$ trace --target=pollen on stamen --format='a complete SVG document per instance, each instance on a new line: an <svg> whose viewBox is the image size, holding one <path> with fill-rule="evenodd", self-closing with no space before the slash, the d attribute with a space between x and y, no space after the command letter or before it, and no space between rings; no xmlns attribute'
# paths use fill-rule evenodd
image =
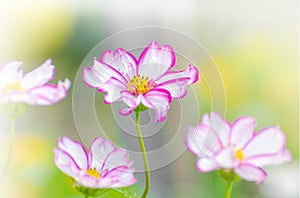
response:
<svg viewBox="0 0 300 198"><path fill-rule="evenodd" d="M143 76L137 75L136 75L132 78L131 78L129 83L127 84L128 88L129 91L136 95L148 93L147 92L154 87L153 83L151 83L149 78L142 75Z"/></svg>
<svg viewBox="0 0 300 198"><path fill-rule="evenodd" d="M90 168L92 169L88 169L86 172L87 174L91 176L96 178L97 179L102 175L95 169L97 168Z"/></svg>

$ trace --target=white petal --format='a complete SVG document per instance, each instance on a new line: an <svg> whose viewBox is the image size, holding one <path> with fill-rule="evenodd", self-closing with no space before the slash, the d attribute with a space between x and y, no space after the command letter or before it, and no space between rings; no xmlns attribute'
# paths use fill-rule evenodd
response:
<svg viewBox="0 0 300 198"><path fill-rule="evenodd" d="M116 149L114 145L109 141L107 140L105 140L101 137L97 137L99 138L95 138L92 143L89 150L89 168L96 168L99 172L101 169L103 164L111 152L115 151Z"/></svg>
<svg viewBox="0 0 300 198"><path fill-rule="evenodd" d="M136 72L137 62L136 58L130 53L121 48L117 48L115 52L109 50L103 53L100 59L101 62L106 63L106 64L111 66L117 70L123 75L127 77L127 80L135 74L137 74Z"/></svg>
<svg viewBox="0 0 300 198"><path fill-rule="evenodd" d="M74 160L69 154L62 150L58 149L54 149L54 155L55 153L54 161L57 167L63 172L71 177L75 179L80 175L81 170L78 165L74 162Z"/></svg>
<svg viewBox="0 0 300 198"><path fill-rule="evenodd" d="M233 168L235 162L233 149L229 147L228 147L224 149L218 154L217 155L215 159L216 161L221 167L226 168Z"/></svg>
<svg viewBox="0 0 300 198"><path fill-rule="evenodd" d="M28 89L32 89L31 88L43 85L47 82L53 79L55 74L55 68L52 64L51 66L51 61L52 60L48 59L43 64L32 71L26 74L25 75L22 79L21 82L22 86L23 86Z"/></svg>
<svg viewBox="0 0 300 198"><path fill-rule="evenodd" d="M153 41L145 48L140 57L138 63L138 74L143 75L152 79L153 80L159 79L159 78L173 67L175 63L175 54L172 47L168 45L164 45L160 47L157 42Z"/></svg>
<svg viewBox="0 0 300 198"><path fill-rule="evenodd" d="M267 174L260 168L247 164L243 164L236 168L235 167L235 171L239 176L248 181L256 181L257 184L259 184L266 178Z"/></svg>
<svg viewBox="0 0 300 198"><path fill-rule="evenodd" d="M253 139L245 146L244 150L247 157L247 158L258 155L264 155L275 154L282 150L284 148L285 144L285 137L283 133L279 128L275 127L270 127L264 129L255 135Z"/></svg>
<svg viewBox="0 0 300 198"><path fill-rule="evenodd" d="M154 109L156 114L156 121L159 122L165 121L167 113L170 107L169 105L172 99L170 94L168 91L161 89L152 89L141 98L141 101L146 107Z"/></svg>
<svg viewBox="0 0 300 198"><path fill-rule="evenodd" d="M59 81L57 86L52 84L48 84L38 87L36 87L28 91L28 96L26 101L23 101L30 105L49 105L54 104L58 102L67 96L67 93L71 83L68 79L65 79L65 82Z"/></svg>
<svg viewBox="0 0 300 198"><path fill-rule="evenodd" d="M92 67L85 67L83 73L83 77L82 75L83 80L88 86L93 87L101 88L105 82L106 83L109 79L114 78L119 80L123 83L127 82L126 81L125 77L118 71L110 66L103 63L96 59L94 59L94 63Z"/></svg>
<svg viewBox="0 0 300 198"><path fill-rule="evenodd" d="M101 89L98 90L101 92L106 92L106 94L104 98L104 102L107 104L109 104L118 101L122 98L121 91L123 91L127 89L123 83L117 79L113 78L112 78L107 81L107 82L102 85Z"/></svg>
<svg viewBox="0 0 300 198"><path fill-rule="evenodd" d="M212 112L209 117L208 115L203 116L202 121L202 123L212 127L214 131L218 134L220 140L223 146L225 146L229 144L230 132L231 128L230 124L217 113L216 112Z"/></svg>
<svg viewBox="0 0 300 198"><path fill-rule="evenodd" d="M196 127L190 127L187 134L186 139L186 146L191 152L199 157L210 156L212 152L218 152L221 148L220 140L219 140L217 135L216 134L213 130L213 129L208 126L201 124L200 124Z"/></svg>
<svg viewBox="0 0 300 198"><path fill-rule="evenodd" d="M206 157L204 158L199 158L197 161L197 166L196 164L198 171L203 172L209 172L220 168L220 167L218 163L217 164L215 160L211 158Z"/></svg>
<svg viewBox="0 0 300 198"><path fill-rule="evenodd" d="M231 137L231 144L237 147L237 148L241 148L253 137L254 133L254 129L256 125L256 122L254 118L247 116L243 116L245 117L241 117L236 120L235 121L232 126Z"/></svg>
<svg viewBox="0 0 300 198"><path fill-rule="evenodd" d="M57 146L62 150L68 154L73 158L75 163L78 165L80 169L87 169L88 163L87 155L86 151L82 145L78 142L71 139L67 137L62 137L64 138L59 138L57 142Z"/></svg>
<svg viewBox="0 0 300 198"><path fill-rule="evenodd" d="M279 153L271 155L259 155L249 158L248 158L244 161L245 163L254 165L260 167L273 165L277 165L282 163L291 161L292 159L290 152L286 149L284 150L279 152Z"/></svg>
<svg viewBox="0 0 300 198"><path fill-rule="evenodd" d="M22 64L22 62L12 61L14 62L9 62L5 64L0 66L0 88L2 88L7 84L12 84L20 80L21 79L23 75L23 71L21 70Z"/></svg>
<svg viewBox="0 0 300 198"><path fill-rule="evenodd" d="M131 167L133 165L133 161L129 160L128 155L126 151L127 150L121 149L117 149L109 154L102 169L102 171L106 171L106 170L110 171L115 168L124 166L125 167Z"/></svg>

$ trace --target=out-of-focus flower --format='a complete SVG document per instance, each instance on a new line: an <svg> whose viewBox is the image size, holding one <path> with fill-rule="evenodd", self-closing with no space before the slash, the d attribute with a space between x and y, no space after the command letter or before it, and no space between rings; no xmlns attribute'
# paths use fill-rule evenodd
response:
<svg viewBox="0 0 300 198"><path fill-rule="evenodd" d="M99 92L106 92L104 102L109 104L114 102L121 101L125 102L128 107L129 108L118 111L122 115L128 115L138 107L141 105L148 108L154 109L156 113L156 121L160 122L165 120L172 99L184 97L187 93L187 87L198 80L198 69L190 63L189 67L185 70L177 71L171 71L175 64L176 60L175 54L172 47L168 45L159 46L157 42L153 41L142 52L138 60L130 53L119 47L115 52L109 50L104 52L98 61L95 57L93 67L86 67L83 72L83 80L89 87L97 88Z"/></svg>
<svg viewBox="0 0 300 198"><path fill-rule="evenodd" d="M22 62L12 61L0 66L0 103L4 104L9 102L16 103L25 103L29 105L50 105L58 102L66 96L71 83L67 78L64 82L59 81L57 86L53 84L45 84L54 78L55 71L55 67L51 64L51 60L47 59L43 64L27 74L23 75Z"/></svg>
<svg viewBox="0 0 300 198"><path fill-rule="evenodd" d="M228 122L221 118L219 114L212 112L214 113L204 115L201 123L196 127L191 127L188 132L186 139L186 145L189 150L198 157L197 166L198 171L203 172L207 172L219 169L223 169L227 171L233 170L238 175L244 179L250 181L256 181L257 184L261 183L267 175L261 167L270 165L274 165L289 161L292 159L290 153L286 148L286 142L284 133L277 127L269 127L264 129L257 133L254 132L256 122L254 118L246 116L236 119L232 125Z"/></svg>
<svg viewBox="0 0 300 198"><path fill-rule="evenodd" d="M54 149L55 157L54 161L59 169L71 177L75 180L75 185L82 187L96 189L127 187L137 182L133 175L134 170L132 167L133 161L129 160L126 150L122 149L117 149L111 142L100 137L94 139L88 151L79 143L66 137L58 139L57 143L58 149Z"/></svg>

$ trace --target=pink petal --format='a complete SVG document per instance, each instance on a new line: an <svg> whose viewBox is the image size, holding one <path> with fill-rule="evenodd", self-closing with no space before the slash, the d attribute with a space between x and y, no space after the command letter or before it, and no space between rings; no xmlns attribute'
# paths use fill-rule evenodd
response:
<svg viewBox="0 0 300 198"><path fill-rule="evenodd" d="M7 84L12 84L21 79L23 75L23 71L21 69L22 66L22 62L16 61L12 61L14 62L9 62L1 66L0 71L0 88L2 88Z"/></svg>
<svg viewBox="0 0 300 198"><path fill-rule="evenodd" d="M59 148L70 156L79 167L81 169L87 169L88 166L88 162L86 150L84 148L80 143L67 137L62 137L64 138L60 138L57 140L57 144L58 148Z"/></svg>
<svg viewBox="0 0 300 198"><path fill-rule="evenodd" d="M114 169L107 173L104 177L113 178L111 179L118 180L110 187L116 188L129 186L137 182L133 175L134 169L126 167L122 166L124 167L118 167Z"/></svg>
<svg viewBox="0 0 300 198"><path fill-rule="evenodd" d="M123 83L127 82L126 81L125 77L117 70L114 68L104 63L103 63L96 59L94 59L94 63L92 67L85 67L83 71L82 78L85 84L91 87L96 88L102 88L103 84L107 82L109 79L113 78L118 79Z"/></svg>
<svg viewBox="0 0 300 198"><path fill-rule="evenodd" d="M73 178L77 178L80 175L81 171L81 170L76 163L72 157L66 152L62 150L58 149L54 149L54 155L55 153L54 161L57 167L63 172Z"/></svg>
<svg viewBox="0 0 300 198"><path fill-rule="evenodd" d="M177 71L170 71L165 74L159 79L157 80L157 84L156 88L162 88L168 90L173 98L181 98L185 96L187 92L186 87L194 83L198 80L198 69L192 65L190 64L188 69L187 70Z"/></svg>
<svg viewBox="0 0 300 198"><path fill-rule="evenodd" d="M55 72L55 68L52 64L51 66L51 59L47 59L43 64L32 71L28 73L22 78L21 83L25 88L30 89L34 87L40 86L43 85L54 78Z"/></svg>
<svg viewBox="0 0 300 198"><path fill-rule="evenodd" d="M141 101L146 107L154 109L156 114L156 120L157 122L161 122L165 120L166 119L167 111L168 111L170 106L169 105L172 99L170 94L168 91L161 89L151 89L149 92L144 95L145 96L141 98Z"/></svg>
<svg viewBox="0 0 300 198"><path fill-rule="evenodd" d="M196 163L197 169L200 172L209 172L220 168L219 164L218 163L217 164L215 160L211 158L206 157L204 158L199 158L197 161L197 165Z"/></svg>
<svg viewBox="0 0 300 198"><path fill-rule="evenodd" d="M102 85L101 89L98 90L101 92L106 92L106 94L104 98L104 102L107 104L110 104L117 101L120 101L121 97L121 91L126 90L127 88L120 80L113 77L112 78L107 81L107 82Z"/></svg>
<svg viewBox="0 0 300 198"><path fill-rule="evenodd" d="M103 171L110 171L115 168L120 167L126 167L130 168L133 164L133 161L130 160L126 151L127 150L121 149L117 149L109 154L106 159L103 165L102 170Z"/></svg>
<svg viewBox="0 0 300 198"><path fill-rule="evenodd" d="M26 103L30 105L49 105L54 104L58 102L67 96L67 92L70 86L70 81L67 79L66 78L64 82L59 81L57 86L52 84L48 84L38 87L32 88L34 89L29 90L28 95L29 95L27 99Z"/></svg>
<svg viewBox="0 0 300 198"><path fill-rule="evenodd" d="M202 123L211 127L219 137L220 140L222 145L225 146L229 144L229 138L231 129L231 125L217 113L216 112L212 112L209 117L207 114L203 116L202 121Z"/></svg>
<svg viewBox="0 0 300 198"><path fill-rule="evenodd" d="M201 124L200 124L196 127L189 127L185 142L187 148L194 154L199 157L208 156L212 153L217 152L222 148L222 146L219 139L217 135L213 129L208 126Z"/></svg>
<svg viewBox="0 0 300 198"><path fill-rule="evenodd" d="M117 48L115 52L109 50L104 52L101 57L100 60L100 61L109 65L115 69L119 71L119 72L127 77L127 81L128 79L136 74L137 75L136 67L137 63L137 61L135 57L130 53L121 48Z"/></svg>
<svg viewBox="0 0 300 198"><path fill-rule="evenodd" d="M103 164L111 152L115 151L116 149L114 145L108 140L105 140L101 137L97 137L99 138L95 138L91 144L88 154L89 158L89 168L96 168L99 172L101 169Z"/></svg>
<svg viewBox="0 0 300 198"><path fill-rule="evenodd" d="M160 47L157 42L153 41L147 46L141 54L141 55L138 61L138 74L143 75L152 79L153 80L159 79L159 78L173 67L175 63L175 54L172 47L168 45L164 45Z"/></svg>
<svg viewBox="0 0 300 198"><path fill-rule="evenodd" d="M221 151L221 152L217 154L215 159L216 161L221 167L230 169L231 167L232 169L235 164L235 160L233 150L231 147L228 147L222 150Z"/></svg>
<svg viewBox="0 0 300 198"><path fill-rule="evenodd" d="M230 135L231 143L234 146L238 148L241 148L253 137L254 133L254 129L256 125L256 122L254 118L248 116L244 116L235 120L235 121L232 126L232 130Z"/></svg>
<svg viewBox="0 0 300 198"><path fill-rule="evenodd" d="M292 159L290 152L286 149L284 149L284 150L276 154L270 155L260 155L254 156L250 158L247 158L244 162L244 163L251 164L255 166L261 167L264 166L277 165L282 163L291 161Z"/></svg>
<svg viewBox="0 0 300 198"><path fill-rule="evenodd" d="M244 150L247 157L248 158L258 155L264 155L275 154L281 151L285 146L285 137L283 132L277 127L270 127L264 129L255 135L253 139L245 146Z"/></svg>
<svg viewBox="0 0 300 198"><path fill-rule="evenodd" d="M252 165L247 164L243 164L236 168L235 167L235 171L239 176L248 181L256 181L257 184L259 184L265 179L267 175L265 171L260 168L256 167Z"/></svg>
<svg viewBox="0 0 300 198"><path fill-rule="evenodd" d="M126 116L130 114L141 102L141 99L142 95L137 96L133 95L130 91L124 90L126 91L121 91L122 98L123 102L130 108L124 109L119 110L119 113L124 116Z"/></svg>

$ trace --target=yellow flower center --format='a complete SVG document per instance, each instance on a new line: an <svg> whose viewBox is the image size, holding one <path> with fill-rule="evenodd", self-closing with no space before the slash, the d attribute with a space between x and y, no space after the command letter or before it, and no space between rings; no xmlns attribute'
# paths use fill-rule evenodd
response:
<svg viewBox="0 0 300 198"><path fill-rule="evenodd" d="M6 84L6 85L2 90L3 93L7 93L11 91L16 91L23 92L27 91L26 88L25 88L22 86L20 81L18 81L12 84Z"/></svg>
<svg viewBox="0 0 300 198"><path fill-rule="evenodd" d="M235 158L241 161L245 158L245 155L243 151L241 150L243 149L238 149L236 150L235 151Z"/></svg>
<svg viewBox="0 0 300 198"><path fill-rule="evenodd" d="M95 169L97 168L91 168L93 169L89 169L86 171L88 175L95 177L97 179L102 175Z"/></svg>
<svg viewBox="0 0 300 198"><path fill-rule="evenodd" d="M148 93L147 92L154 87L154 84L149 81L151 80L147 77L142 76L138 75L136 75L132 78L131 78L129 83L127 84L128 88L129 91L136 95Z"/></svg>

